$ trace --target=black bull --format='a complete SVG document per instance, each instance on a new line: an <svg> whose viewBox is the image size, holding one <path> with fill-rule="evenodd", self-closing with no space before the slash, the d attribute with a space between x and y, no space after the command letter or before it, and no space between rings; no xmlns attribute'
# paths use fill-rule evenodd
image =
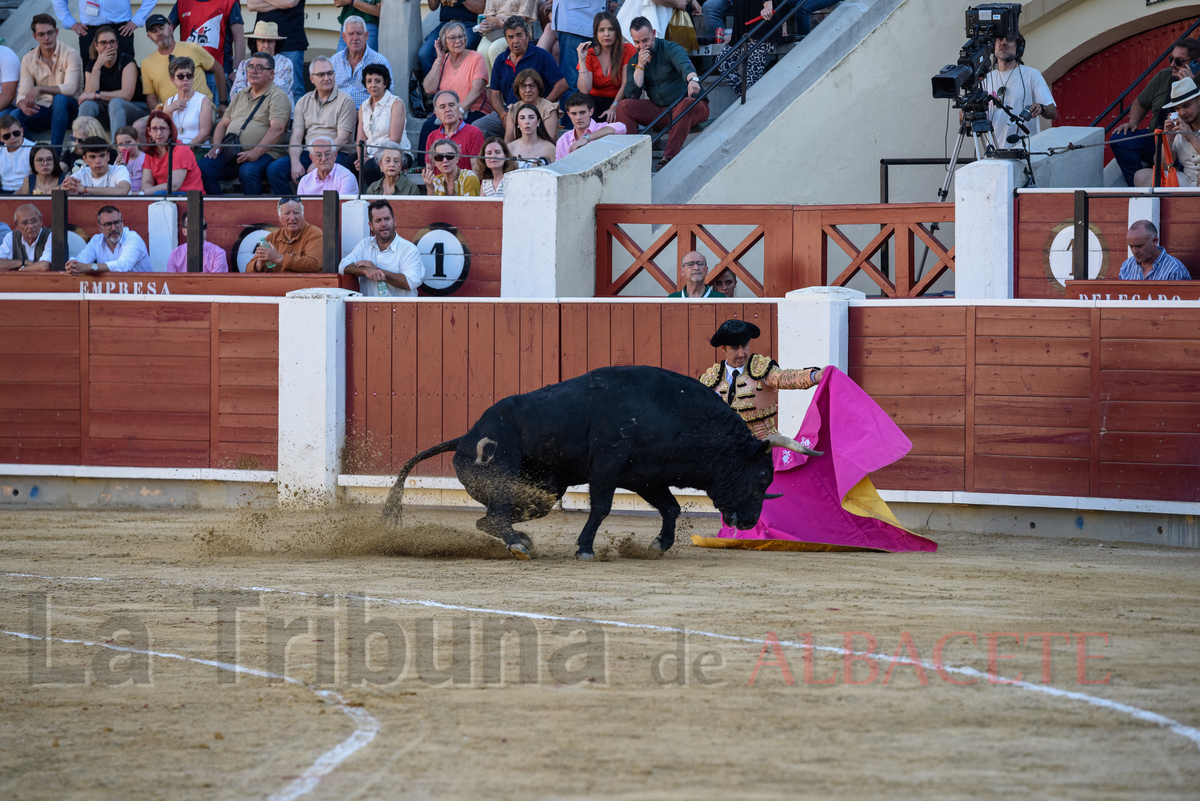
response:
<svg viewBox="0 0 1200 801"><path fill-rule="evenodd" d="M596 530L610 511L616 488L634 491L660 512L664 525L650 548L662 552L673 546L680 507L669 487L690 487L707 492L727 524L746 530L756 525L773 475L772 447L784 447L811 454L816 453L781 435L760 441L750 431L739 415L713 392L694 379L656 367L606 367L530 393L508 397L490 407L465 435L424 451L406 462L385 504L382 518L393 525L400 524L405 479L419 461L453 450L455 473L471 497L487 508L476 527L503 540L514 555L528 560L533 545L528 536L513 529L512 524L546 516L571 485L589 484L590 515L578 539L577 558L591 559Z"/></svg>

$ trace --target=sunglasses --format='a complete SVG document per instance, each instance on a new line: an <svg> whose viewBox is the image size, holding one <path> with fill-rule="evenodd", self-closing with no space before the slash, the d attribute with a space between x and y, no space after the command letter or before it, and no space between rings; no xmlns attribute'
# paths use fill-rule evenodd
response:
<svg viewBox="0 0 1200 801"><path fill-rule="evenodd" d="M175 78L181 80L191 80L194 76L194 72L178 72L175 74Z"/></svg>
<svg viewBox="0 0 1200 801"><path fill-rule="evenodd" d="M1170 63L1174 66L1186 66L1189 62L1189 58L1171 58Z"/></svg>
<svg viewBox="0 0 1200 801"><path fill-rule="evenodd" d="M440 162L452 161L458 158L456 155L450 154L435 154L431 156L433 161Z"/></svg>
<svg viewBox="0 0 1200 801"><path fill-rule="evenodd" d="M19 131L11 131L0 134L0 140L4 141L8 141L12 139L16 139L20 138L23 134L23 132L18 130Z"/></svg>

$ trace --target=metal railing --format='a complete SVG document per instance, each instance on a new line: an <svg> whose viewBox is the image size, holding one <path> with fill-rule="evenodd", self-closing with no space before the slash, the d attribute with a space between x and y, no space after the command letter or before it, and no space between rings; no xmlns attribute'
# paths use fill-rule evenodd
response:
<svg viewBox="0 0 1200 801"><path fill-rule="evenodd" d="M651 122L638 131L644 134L650 132L666 117L671 118L660 132L651 134L652 145L664 136L668 136L672 128L689 113L700 102L704 101L720 82L715 82L704 89L703 81L720 71L723 77L728 70L721 71L722 66L734 62L728 69L739 69L741 77L741 104L745 104L749 88L746 79L746 66L751 55L759 49L770 46L770 38L780 31L786 23L800 11L802 4L797 3L768 19L762 20L748 32L744 33L736 45L729 47L716 58L712 66L697 78L702 87L701 91L681 114L672 117L672 112L686 97L667 107Z"/></svg>
<svg viewBox="0 0 1200 801"><path fill-rule="evenodd" d="M1089 127L1097 127L1107 115L1119 106L1121 110L1112 121L1105 126L1106 135L1122 121L1130 109L1123 104L1129 94L1158 67L1159 63L1171 53L1175 46L1174 42L1162 53L1107 107L1092 121ZM1175 40L1186 38L1200 27L1200 18L1196 19L1180 37Z"/></svg>

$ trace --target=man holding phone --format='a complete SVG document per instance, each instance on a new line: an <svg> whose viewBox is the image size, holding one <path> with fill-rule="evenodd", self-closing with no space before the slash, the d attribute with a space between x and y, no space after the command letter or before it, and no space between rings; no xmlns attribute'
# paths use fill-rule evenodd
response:
<svg viewBox="0 0 1200 801"><path fill-rule="evenodd" d="M1154 163L1155 141L1153 136L1146 135L1163 126L1163 106L1169 101L1172 84L1185 78L1194 78L1199 65L1197 61L1200 57L1200 40L1184 38L1176 42L1170 54L1168 67L1157 73L1132 103L1128 122L1113 129L1110 146L1127 184L1134 187L1137 170ZM1138 130L1142 123L1148 117L1151 124L1147 130Z"/></svg>

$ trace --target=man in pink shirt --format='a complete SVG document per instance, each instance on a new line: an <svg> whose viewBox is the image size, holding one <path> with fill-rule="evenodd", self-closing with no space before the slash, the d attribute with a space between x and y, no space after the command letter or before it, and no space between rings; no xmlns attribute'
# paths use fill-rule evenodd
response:
<svg viewBox="0 0 1200 801"><path fill-rule="evenodd" d="M558 138L555 151L555 160L560 160L570 153L583 146L602 137L614 134L622 135L626 133L626 126L618 122L602 124L592 120L595 106L593 98L587 94L576 92L567 101L567 112L573 127Z"/></svg>
<svg viewBox="0 0 1200 801"><path fill-rule="evenodd" d="M227 255L223 249L206 241L207 222L201 222L203 273L229 273ZM167 271L179 273L187 272L187 245L185 242L172 251L168 258ZM182 229L186 231L187 225L187 216L186 211L182 214L181 225Z"/></svg>
<svg viewBox="0 0 1200 801"><path fill-rule="evenodd" d="M343 166L337 163L333 140L324 136L319 136L310 141L309 152L314 168L300 178L298 185L298 195L319 195L328 190L335 190L341 195L357 195L358 185L355 175Z"/></svg>

